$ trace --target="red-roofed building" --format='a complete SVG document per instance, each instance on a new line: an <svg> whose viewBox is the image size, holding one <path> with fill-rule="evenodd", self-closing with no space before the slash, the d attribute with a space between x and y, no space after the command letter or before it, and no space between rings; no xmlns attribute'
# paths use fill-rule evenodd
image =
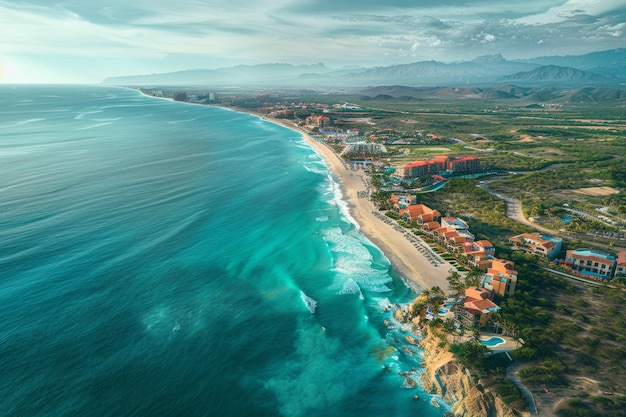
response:
<svg viewBox="0 0 626 417"><path fill-rule="evenodd" d="M493 259L483 278L482 284L484 288L488 289L494 293L502 296L513 295L515 291L517 280L517 272L514 268L514 264L512 261L500 259Z"/></svg>
<svg viewBox="0 0 626 417"><path fill-rule="evenodd" d="M465 172L476 172L480 170L480 162L479 158L470 156L465 156L461 157L452 157L448 159L447 164L447 170L460 173Z"/></svg>
<svg viewBox="0 0 626 417"><path fill-rule="evenodd" d="M615 273L615 277L626 277L626 251L623 251L618 253L617 258L617 265Z"/></svg>
<svg viewBox="0 0 626 417"><path fill-rule="evenodd" d="M495 254L495 248L488 240L481 240L476 242L466 242L459 248L460 252L464 255L470 264L484 271L485 271L491 266L491 262Z"/></svg>
<svg viewBox="0 0 626 417"><path fill-rule="evenodd" d="M400 210L401 208L405 208L411 205L416 204L416 195L396 194L391 194L390 202L396 211Z"/></svg>
<svg viewBox="0 0 626 417"><path fill-rule="evenodd" d="M426 161L417 161L415 162L408 163L396 168L394 175L400 178L406 179L409 178L426 177L433 174L438 173L430 170L430 164Z"/></svg>
<svg viewBox="0 0 626 417"><path fill-rule="evenodd" d="M329 126L330 125L330 121L329 117L321 115L317 115L313 114L311 116L307 117L305 121L307 125L319 128L324 128Z"/></svg>
<svg viewBox="0 0 626 417"><path fill-rule="evenodd" d="M408 223L422 224L439 220L441 216L438 210L434 210L422 204L413 204L415 205L410 205L404 208L399 211L400 216Z"/></svg>
<svg viewBox="0 0 626 417"><path fill-rule="evenodd" d="M515 249L521 249L534 254L552 259L557 256L561 250L562 244L562 239L540 234L541 233L526 233L509 238L509 242L513 244Z"/></svg>
<svg viewBox="0 0 626 417"><path fill-rule="evenodd" d="M480 328L486 326L494 313L501 309L496 304L491 301L491 291L484 288L470 287L465 290L465 297L452 308L456 320L460 324L468 328Z"/></svg>
<svg viewBox="0 0 626 417"><path fill-rule="evenodd" d="M430 234L441 227L440 223L436 221L430 221L432 222L427 222L422 224L422 230L425 232Z"/></svg>
<svg viewBox="0 0 626 417"><path fill-rule="evenodd" d="M427 160L416 161L404 164L396 168L394 176L405 179L410 178L426 177L436 175L441 172L446 171L466 173L467 172L476 172L480 170L480 162L479 158L470 156L459 156L457 157L444 155L440 155Z"/></svg>

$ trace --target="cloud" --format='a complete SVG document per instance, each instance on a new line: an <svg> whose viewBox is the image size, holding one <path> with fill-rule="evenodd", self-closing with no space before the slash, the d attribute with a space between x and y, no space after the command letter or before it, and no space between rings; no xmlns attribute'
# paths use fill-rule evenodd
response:
<svg viewBox="0 0 626 417"><path fill-rule="evenodd" d="M533 25L541 25L564 22L568 19L574 18L581 15L596 16L600 16L608 13L615 12L623 15L625 11L623 1L619 0L568 0L563 3L555 5L540 13L532 14L514 20L518 23Z"/></svg>
<svg viewBox="0 0 626 417"><path fill-rule="evenodd" d="M29 62L57 59L84 58L84 66L105 66L105 62L115 63L121 68L128 62L126 73L135 73L141 67L129 65L142 61L141 71L158 72L174 69L222 67L239 63L250 64L269 62L309 63L322 61L331 66L356 65L375 66L435 59L450 62L498 52L511 59L559 53L573 54L622 47L626 7L622 6L623 0L514 0L495 8L489 0L391 0L387 2L376 0L277 0L270 2L243 0L227 2L215 0L180 0L176 2L161 0L114 0L86 2L82 0L67 0L51 5L50 0L32 0L28 2L0 0L0 26L4 42L0 47L3 56L29 56Z"/></svg>

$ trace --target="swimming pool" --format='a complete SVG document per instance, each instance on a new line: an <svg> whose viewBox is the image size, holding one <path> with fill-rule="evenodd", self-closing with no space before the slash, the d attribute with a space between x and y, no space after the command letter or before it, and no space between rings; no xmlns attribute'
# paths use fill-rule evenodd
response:
<svg viewBox="0 0 626 417"><path fill-rule="evenodd" d="M499 337L490 337L487 339L481 339L480 342L482 344L489 347L494 347L505 343L506 342L503 338Z"/></svg>

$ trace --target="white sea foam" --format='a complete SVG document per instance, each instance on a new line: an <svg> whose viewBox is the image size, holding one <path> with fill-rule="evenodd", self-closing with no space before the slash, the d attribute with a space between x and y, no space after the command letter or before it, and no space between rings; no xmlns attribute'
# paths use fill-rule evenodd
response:
<svg viewBox="0 0 626 417"><path fill-rule="evenodd" d="M83 127L74 129L73 130L77 131L93 129L94 128L110 125L113 122L103 122L101 123L96 123L96 124Z"/></svg>
<svg viewBox="0 0 626 417"><path fill-rule="evenodd" d="M359 286L355 280L351 278L344 283L344 284L342 288L338 293L340 295L347 295L358 294L360 299L363 301L364 297Z"/></svg>
<svg viewBox="0 0 626 417"><path fill-rule="evenodd" d="M308 296L303 292L301 290L301 298L305 305L308 310L313 314L315 313L318 302L312 298Z"/></svg>
<svg viewBox="0 0 626 417"><path fill-rule="evenodd" d="M350 288L350 284L346 284L351 279L359 288L359 292L363 289L374 292L386 292L390 290L387 284L393 279L388 275L386 270L377 269L373 267L373 258L361 236L357 234L353 236L344 234L340 227L325 230L325 239L333 256L333 270L337 275L339 280Z"/></svg>
<svg viewBox="0 0 626 417"><path fill-rule="evenodd" d="M329 244L331 251L335 253L339 253L343 252L349 254L354 255L354 258L362 260L371 260L372 258L370 253L360 240L352 236L344 234L341 228L336 227L328 229L324 232L324 238Z"/></svg>
<svg viewBox="0 0 626 417"><path fill-rule="evenodd" d="M328 178L330 183L329 190L332 191L333 198L333 202L340 210L342 214L344 219L354 225L354 227L358 230L360 229L360 225L358 223L351 215L349 211L348 204L343 199L343 195L339 185L329 173Z"/></svg>
<svg viewBox="0 0 626 417"><path fill-rule="evenodd" d="M169 121L166 123L173 124L188 123L197 120L197 118L192 118L191 119L179 120L175 120Z"/></svg>
<svg viewBox="0 0 626 417"><path fill-rule="evenodd" d="M103 110L93 110L95 111L90 111L82 112L75 116L74 119L76 120L80 120L84 118L85 116L93 114L97 114L103 112Z"/></svg>
<svg viewBox="0 0 626 417"><path fill-rule="evenodd" d="M393 306L389 300L387 297L380 299L376 299L377 303L377 307L382 311L388 311L392 309L394 307Z"/></svg>
<svg viewBox="0 0 626 417"><path fill-rule="evenodd" d="M0 128L8 128L15 127L23 125L38 122L47 120L44 118L31 118L29 119L23 120L6 124L2 125L0 125Z"/></svg>
<svg viewBox="0 0 626 417"><path fill-rule="evenodd" d="M301 163L303 162L299 163L309 172L311 172L317 174L323 175L327 174L327 172L325 168L323 169L318 168L314 166L311 166L314 164Z"/></svg>
<svg viewBox="0 0 626 417"><path fill-rule="evenodd" d="M114 118L98 118L90 119L97 122L110 122L117 121L122 119L122 117L116 117Z"/></svg>

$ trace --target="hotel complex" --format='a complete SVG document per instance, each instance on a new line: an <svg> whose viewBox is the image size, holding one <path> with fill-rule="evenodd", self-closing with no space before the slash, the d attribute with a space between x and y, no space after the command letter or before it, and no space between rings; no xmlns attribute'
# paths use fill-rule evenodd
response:
<svg viewBox="0 0 626 417"><path fill-rule="evenodd" d="M543 235L539 233L526 233L509 238L509 242L513 244L515 249L523 250L531 253L551 259L555 258L561 250L563 241L559 238Z"/></svg>
<svg viewBox="0 0 626 417"><path fill-rule="evenodd" d="M586 278L607 281L611 279L616 271L617 261L615 256L599 251L587 249L578 249L576 250L568 250L566 253L566 259L559 264L569 267L574 274Z"/></svg>
<svg viewBox="0 0 626 417"><path fill-rule="evenodd" d="M460 325L469 328L483 328L492 325L492 315L501 309L493 301L494 297L506 297L514 294L517 286L518 274L513 261L497 258L495 247L490 241L484 239L476 241L466 222L460 218L448 216L442 216L440 212L422 204L415 204L417 198L413 195L392 194L389 202L404 222L418 226L424 235L437 242L451 253L455 253L466 259L465 263L481 271L480 287L467 287L463 293L457 295L448 307L452 318ZM590 249L567 250L565 260L554 262L570 268L574 275L590 279L607 281L616 276L626 276L626 252L621 252L616 256ZM563 239L538 233L524 233L507 239L514 249L520 250L552 260L559 255L563 246ZM426 318L432 320L437 316L431 312ZM446 315L447 310L443 309L439 316Z"/></svg>
<svg viewBox="0 0 626 417"><path fill-rule="evenodd" d="M426 160L411 162L397 167L394 176L404 179L427 177L434 175L438 175L443 172L464 173L472 173L480 170L480 162L479 158L471 156L453 156L446 155L439 156Z"/></svg>

